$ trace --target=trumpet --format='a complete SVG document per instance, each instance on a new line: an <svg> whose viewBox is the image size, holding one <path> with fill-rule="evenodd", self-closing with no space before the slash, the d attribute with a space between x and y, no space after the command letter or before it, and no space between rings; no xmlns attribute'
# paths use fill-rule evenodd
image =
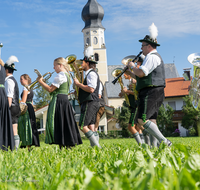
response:
<svg viewBox="0 0 200 190"><path fill-rule="evenodd" d="M122 79L121 74L123 71L123 69L119 68L117 68L112 71L112 75L113 77L117 77L118 82L120 85L122 91L124 87ZM125 92L124 97L126 102L130 107L130 104L129 99L127 94Z"/></svg>
<svg viewBox="0 0 200 190"><path fill-rule="evenodd" d="M118 81L118 78L122 76L126 71L128 68L128 66L126 66L116 79L111 82L114 84ZM131 61L135 63L135 61L136 63L139 57L142 53L142 51L140 52L139 53L139 54ZM130 60L129 59L129 61L130 61Z"/></svg>
<svg viewBox="0 0 200 190"><path fill-rule="evenodd" d="M46 82L52 75L55 71L53 72L48 72L43 75L41 75L41 73L36 69L34 69L34 71L39 77L43 77L43 81ZM29 84L30 85L25 85L25 86L29 92L31 89L33 90L37 89L40 85L38 81L36 79L35 81Z"/></svg>
<svg viewBox="0 0 200 190"><path fill-rule="evenodd" d="M76 77L80 83L83 83L84 78L83 74L83 70L81 65L82 61L81 60L77 60L77 59L76 55L72 54L70 55L65 58L67 62L67 64L71 65L70 66L70 70L69 71L74 73L74 75L73 77L71 73L70 73L72 78L74 79ZM77 97L78 97L79 91L78 87L76 86L75 85L75 89Z"/></svg>
<svg viewBox="0 0 200 190"><path fill-rule="evenodd" d="M127 57L123 58L121 62L123 62L121 63L127 66L129 62L135 59L137 57L135 55L131 55L129 56L125 56ZM129 90L132 90L134 93L135 100L139 99L138 98L138 93L136 89L136 84L131 84L133 85L132 89Z"/></svg>

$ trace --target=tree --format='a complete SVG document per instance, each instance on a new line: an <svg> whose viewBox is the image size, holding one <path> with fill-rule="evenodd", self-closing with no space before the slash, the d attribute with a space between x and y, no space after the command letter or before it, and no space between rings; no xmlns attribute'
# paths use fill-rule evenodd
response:
<svg viewBox="0 0 200 190"><path fill-rule="evenodd" d="M160 105L162 106L159 108L158 116L156 121L158 126L159 126L160 131L162 132L164 136L171 136L174 131L173 117L174 111L172 107L167 104L165 109L164 105Z"/></svg>
<svg viewBox="0 0 200 190"><path fill-rule="evenodd" d="M188 128L193 127L195 129L196 133L196 136L198 131L197 129L197 125L200 120L200 114L199 110L194 108L192 104L191 100L189 96L187 96L183 98L186 104L184 105L182 110L184 114L184 117L182 119L182 126L187 129L190 129Z"/></svg>
<svg viewBox="0 0 200 190"><path fill-rule="evenodd" d="M126 103L124 100L123 105L120 109L120 112L118 112L117 116L116 120L117 118L117 121L122 129L122 134L124 137L128 137L129 135L128 129L127 129L128 127L130 115L130 111L129 107Z"/></svg>
<svg viewBox="0 0 200 190"><path fill-rule="evenodd" d="M51 99L51 97L48 91L44 90L40 84L39 86L36 90L34 98L33 102L34 100L34 104L36 107L36 109L42 108L43 107L49 104L49 103ZM47 79L46 83L49 85L49 81Z"/></svg>

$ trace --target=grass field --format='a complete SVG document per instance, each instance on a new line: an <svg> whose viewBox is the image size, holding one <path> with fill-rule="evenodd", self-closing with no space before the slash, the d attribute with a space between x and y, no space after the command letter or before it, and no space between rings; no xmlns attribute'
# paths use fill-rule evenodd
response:
<svg viewBox="0 0 200 190"><path fill-rule="evenodd" d="M88 140L84 140L83 144L72 149L64 149L60 150L58 146L54 145L48 145L41 143L41 148L33 148L29 153L27 149L20 149L16 152L5 152L1 151L0 156L0 189L33 189L37 190L44 189L52 190L57 189L63 190L64 189L105 190L139 189L144 190L148 189L171 190L187 190L200 189L200 137L186 138L177 138L169 138L174 144L169 148L162 144L159 149L150 149L145 145L139 147L136 143L134 139L110 139L100 140L102 150L95 147L91 148Z"/></svg>

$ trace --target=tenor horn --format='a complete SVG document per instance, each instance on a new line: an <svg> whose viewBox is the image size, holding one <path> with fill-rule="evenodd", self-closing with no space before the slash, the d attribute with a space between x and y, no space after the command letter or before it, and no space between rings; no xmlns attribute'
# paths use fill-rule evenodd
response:
<svg viewBox="0 0 200 190"><path fill-rule="evenodd" d="M190 85L189 95L192 101L193 107L196 109L200 109L200 100L199 102L200 98L200 53L192 53L194 54L190 54L187 59L188 59L188 61L192 64L194 68L192 69L194 70L193 74L193 78Z"/></svg>
<svg viewBox="0 0 200 190"><path fill-rule="evenodd" d="M117 78L118 83L119 83L122 91L124 88L123 82L122 79L121 74L123 71L123 69L121 68L117 68L112 71L112 76L116 78ZM125 92L124 97L126 102L130 107L130 104L129 99L127 94Z"/></svg>
<svg viewBox="0 0 200 190"><path fill-rule="evenodd" d="M43 75L41 75L41 73L36 69L34 69L34 71L39 77L43 77L43 81L46 82L52 75L55 71L53 72L48 72ZM31 89L33 90L37 89L40 85L38 81L36 79L35 81L29 84L30 85L25 85L25 86L29 92Z"/></svg>

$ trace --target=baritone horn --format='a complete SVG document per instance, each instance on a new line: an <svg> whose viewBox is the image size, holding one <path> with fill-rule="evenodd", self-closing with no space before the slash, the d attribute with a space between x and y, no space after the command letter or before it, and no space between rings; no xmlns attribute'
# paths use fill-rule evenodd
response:
<svg viewBox="0 0 200 190"><path fill-rule="evenodd" d="M129 62L135 59L137 57L135 55L131 55L129 56L125 56L127 57L123 58L121 62L123 63L121 64L125 64L123 65L127 66ZM134 93L135 100L139 99L138 98L138 93L136 89L136 84L133 84L133 88L129 90L132 90Z"/></svg>
<svg viewBox="0 0 200 190"><path fill-rule="evenodd" d="M125 89L124 88L123 81L122 82L122 77L120 76L123 71L123 69L121 68L117 68L112 71L112 76L116 78L117 78L119 85L120 83L121 90ZM130 104L128 96L125 92L124 95L124 97L127 104L130 106Z"/></svg>
<svg viewBox="0 0 200 190"><path fill-rule="evenodd" d="M72 54L70 55L65 58L70 67L70 70L69 71L74 73L74 75L73 77L71 73L70 73L72 78L74 79L76 77L80 83L83 83L84 78L83 74L83 70L81 65L82 61L81 60L77 60L77 59L76 55ZM75 86L75 89L77 97L78 97L79 90L77 86Z"/></svg>
<svg viewBox="0 0 200 190"><path fill-rule="evenodd" d="M52 75L55 71L53 72L48 72L43 75L41 75L41 73L36 69L34 69L34 71L38 76L39 77L43 77L43 81L46 82ZM28 91L37 89L40 85L38 81L36 79L35 81L29 84L30 85L25 85L25 87L26 87Z"/></svg>

